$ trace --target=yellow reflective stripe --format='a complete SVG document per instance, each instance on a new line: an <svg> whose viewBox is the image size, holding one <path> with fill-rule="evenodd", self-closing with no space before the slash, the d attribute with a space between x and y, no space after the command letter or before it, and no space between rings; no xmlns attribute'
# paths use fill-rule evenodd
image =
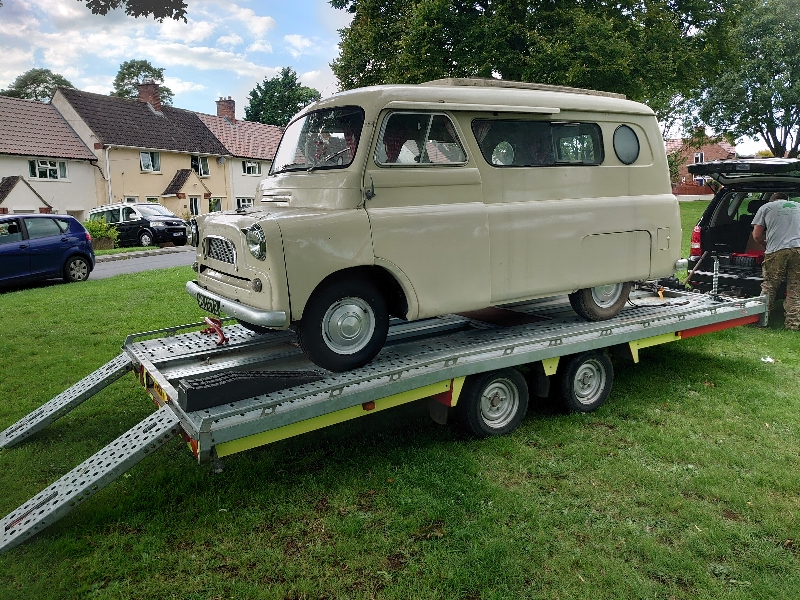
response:
<svg viewBox="0 0 800 600"><path fill-rule="evenodd" d="M376 400L374 410L365 410L361 404L334 412L280 427L278 428L216 445L216 453L219 458L246 450L292 437L379 411L451 390L451 380L444 381ZM464 378L458 378L459 385L458 392L463 384ZM453 389L455 397L456 390L454 383Z"/></svg>
<svg viewBox="0 0 800 600"><path fill-rule="evenodd" d="M463 388L466 377L453 378L451 407L456 407L461 392Z"/></svg>
<svg viewBox="0 0 800 600"><path fill-rule="evenodd" d="M635 363L639 363L639 357L638 350L644 348L680 340L681 338L680 332L676 332L672 333L669 333L629 342L632 358Z"/></svg>

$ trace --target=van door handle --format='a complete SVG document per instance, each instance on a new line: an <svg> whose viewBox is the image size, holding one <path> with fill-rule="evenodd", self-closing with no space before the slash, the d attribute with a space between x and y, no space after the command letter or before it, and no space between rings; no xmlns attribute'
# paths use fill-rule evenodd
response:
<svg viewBox="0 0 800 600"><path fill-rule="evenodd" d="M377 195L375 194L374 181L372 176L370 173L370 176L371 186L369 190L365 190L365 196L368 201Z"/></svg>

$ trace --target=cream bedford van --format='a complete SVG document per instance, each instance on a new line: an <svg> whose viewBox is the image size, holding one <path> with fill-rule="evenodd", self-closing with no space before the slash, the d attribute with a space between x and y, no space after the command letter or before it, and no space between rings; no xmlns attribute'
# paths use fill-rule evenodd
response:
<svg viewBox="0 0 800 600"><path fill-rule="evenodd" d="M679 258L681 234L678 205L671 191L664 146L654 113L648 107L608 93L502 81L465 79L435 81L420 85L379 86L343 92L307 107L287 126L268 176L259 185L254 207L196 217L191 224L192 243L197 246L197 280L187 283L187 290L208 312L229 314L252 329L296 327L301 347L314 363L339 372L365 364L379 352L385 340L390 316L410 320L567 293L576 312L591 321L614 317L625 305L632 281L671 275Z"/></svg>

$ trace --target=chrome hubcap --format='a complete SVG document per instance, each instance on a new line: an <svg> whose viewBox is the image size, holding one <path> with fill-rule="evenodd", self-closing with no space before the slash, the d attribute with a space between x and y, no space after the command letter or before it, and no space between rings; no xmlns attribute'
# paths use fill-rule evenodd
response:
<svg viewBox="0 0 800 600"><path fill-rule="evenodd" d="M338 354L353 354L363 349L372 338L375 328L375 315L370 305L360 298L349 297L342 299L330 306L323 317L322 328L323 338L326 344L330 349Z"/></svg>
<svg viewBox="0 0 800 600"><path fill-rule="evenodd" d="M592 297L596 305L602 308L607 308L613 305L620 297L624 284L618 283L616 284L609 284L595 287L591 289Z"/></svg>
<svg viewBox="0 0 800 600"><path fill-rule="evenodd" d="M574 390L577 401L584 405L590 405L598 400L606 386L606 372L599 360L591 359L581 365L575 374L574 381Z"/></svg>
<svg viewBox="0 0 800 600"><path fill-rule="evenodd" d="M88 275L88 266L82 261L73 261L69 267L69 273L71 278L75 280L81 280L85 279Z"/></svg>
<svg viewBox="0 0 800 600"><path fill-rule="evenodd" d="M486 425L494 429L498 429L507 425L517 413L519 404L519 393L516 386L508 379L500 378L493 381L484 391L481 397L481 417Z"/></svg>

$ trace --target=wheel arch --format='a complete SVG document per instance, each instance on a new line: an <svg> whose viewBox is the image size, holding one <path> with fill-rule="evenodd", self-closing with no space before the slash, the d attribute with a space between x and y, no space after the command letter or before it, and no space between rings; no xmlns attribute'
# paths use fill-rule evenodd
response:
<svg viewBox="0 0 800 600"><path fill-rule="evenodd" d="M306 306L310 298L319 290L336 281L352 278L364 279L376 285L379 290L383 291L390 315L402 318L410 318L412 302L416 310L416 299L412 292L410 303L408 293L402 284L394 274L384 267L375 265L363 265L351 267L337 271L328 275L316 285L301 307L292 302L291 317L292 322L301 320Z"/></svg>

